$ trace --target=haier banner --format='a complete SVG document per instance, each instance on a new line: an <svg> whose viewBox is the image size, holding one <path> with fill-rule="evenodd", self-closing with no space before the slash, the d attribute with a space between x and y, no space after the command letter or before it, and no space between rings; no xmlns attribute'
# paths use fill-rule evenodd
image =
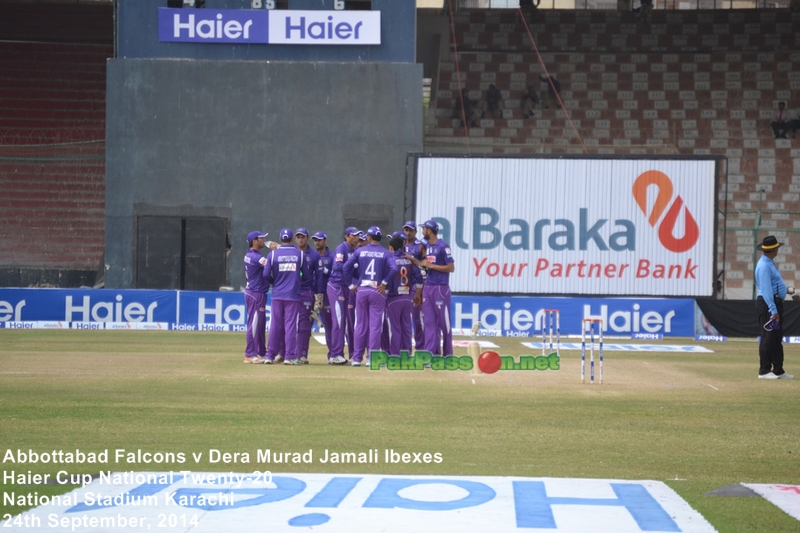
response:
<svg viewBox="0 0 800 533"><path fill-rule="evenodd" d="M142 290L41 289L0 289L0 325L6 328L63 328L67 329L182 330L243 331L246 320L243 293Z"/></svg>
<svg viewBox="0 0 800 533"><path fill-rule="evenodd" d="M448 244L456 265L450 281L453 292L482 293L683 296L711 296L715 273L716 161L711 160L532 158L424 157L417 159L416 214L418 223L432 218L441 226L438 236Z"/></svg>
<svg viewBox="0 0 800 533"><path fill-rule="evenodd" d="M694 336L694 300L687 299L581 298L557 298L453 296L451 302L451 324L455 332L468 335L477 320L481 324L479 335L533 337L541 333L545 310L558 310L561 335L580 335L583 319L601 319L604 333L609 335L630 336L637 334L660 334L664 336Z"/></svg>
<svg viewBox="0 0 800 533"><path fill-rule="evenodd" d="M0 328L29 328L244 331L246 320L243 294L238 292L211 292L132 290L50 289L0 289ZM583 319L602 319L604 332L610 335L660 334L664 336L694 336L695 302L690 299L604 298L561 298L453 296L451 307L451 325L456 334L469 335L475 323L480 322L479 335L533 337L541 332L544 310L559 310L561 334L579 334ZM268 299L267 318L270 312Z"/></svg>
<svg viewBox="0 0 800 533"><path fill-rule="evenodd" d="M174 321L176 316L176 293L172 291L142 290L126 290L112 291L85 289L15 289L0 289L0 322L5 323L6 327L14 327L13 323L36 322L50 322L61 323L68 328L70 323L94 324L113 323L160 323L167 324Z"/></svg>
<svg viewBox="0 0 800 533"><path fill-rule="evenodd" d="M289 10L231 10L158 8L159 32L159 42L250 44L358 45L377 45L381 43L380 11L311 11Z"/></svg>
<svg viewBox="0 0 800 533"><path fill-rule="evenodd" d="M180 311L176 321L179 325L174 329L195 329L205 331L245 331L246 317L246 311L243 293L188 292L180 291L178 295L180 303ZM269 320L269 299L268 297L267 320Z"/></svg>

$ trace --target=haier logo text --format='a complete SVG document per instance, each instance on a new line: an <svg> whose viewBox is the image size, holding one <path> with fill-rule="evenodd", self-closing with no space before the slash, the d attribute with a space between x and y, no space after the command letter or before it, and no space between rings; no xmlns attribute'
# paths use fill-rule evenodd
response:
<svg viewBox="0 0 800 533"><path fill-rule="evenodd" d="M375 45L380 44L380 11L312 11L274 10L269 12L269 43L274 44L343 45L341 44Z"/></svg>
<svg viewBox="0 0 800 533"><path fill-rule="evenodd" d="M288 10L203 10L159 8L159 41L166 42L249 44L368 45L380 45L380 11L310 11Z"/></svg>
<svg viewBox="0 0 800 533"><path fill-rule="evenodd" d="M198 10L159 8L159 40L169 42L231 43L268 43L268 14L264 11L236 10Z"/></svg>
<svg viewBox="0 0 800 533"><path fill-rule="evenodd" d="M544 317L543 309L560 309L560 328L562 334L580 334L580 325L583 319L601 319L605 333L627 335L639 333L673 336L693 336L694 301L690 300L640 300L607 298L599 299L560 299L519 297L515 298L454 296L452 300L453 309L452 324L454 329L469 331L476 322L480 322L482 332L489 334L494 331L506 336L521 336L534 337L541 334Z"/></svg>
<svg viewBox="0 0 800 533"><path fill-rule="evenodd" d="M153 313L158 306L158 302L151 302L146 307L138 301L123 305L123 295L117 294L114 302L102 301L92 305L90 296L83 296L81 303L75 303L71 295L66 296L65 311L65 322L71 322L154 322Z"/></svg>
<svg viewBox="0 0 800 533"><path fill-rule="evenodd" d="M0 322L5 322L9 321L20 322L22 321L22 309L26 306L26 302L24 299L14 304L7 301L0 301Z"/></svg>

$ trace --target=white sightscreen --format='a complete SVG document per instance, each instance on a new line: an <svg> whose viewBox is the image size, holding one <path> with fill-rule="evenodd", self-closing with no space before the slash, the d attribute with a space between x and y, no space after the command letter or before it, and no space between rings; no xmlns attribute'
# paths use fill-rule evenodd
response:
<svg viewBox="0 0 800 533"><path fill-rule="evenodd" d="M441 223L440 237L450 244L455 261L455 272L451 276L451 288L455 292L675 296L711 296L714 275L715 161L650 160L471 158L421 157L417 164L416 216L419 223L432 218Z"/></svg>

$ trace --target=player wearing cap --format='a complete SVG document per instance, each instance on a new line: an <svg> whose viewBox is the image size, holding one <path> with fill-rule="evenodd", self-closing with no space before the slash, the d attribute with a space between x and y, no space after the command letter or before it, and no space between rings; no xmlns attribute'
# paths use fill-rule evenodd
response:
<svg viewBox="0 0 800 533"><path fill-rule="evenodd" d="M358 242L358 229L354 227L348 227L345 231L344 240L335 250L333 254L333 264L326 290L331 307L331 340L329 362L333 364L345 364L344 348L348 311L348 305L352 294L344 282L342 266L348 261ZM352 351L353 343L349 342Z"/></svg>
<svg viewBox="0 0 800 533"><path fill-rule="evenodd" d="M388 317L388 311L386 312L384 319L383 331L381 338L381 349L387 353L391 353L390 328ZM401 241L405 241L405 234L403 230L399 230L387 236L389 240L400 237ZM387 310L388 310L389 300L389 286L387 286ZM422 285L420 285L421 290Z"/></svg>
<svg viewBox="0 0 800 533"><path fill-rule="evenodd" d="M316 233L311 237L314 242L315 249L310 252L312 259L312 264L316 265L315 288L315 302L314 309L325 330L326 345L328 350L328 361L331 357L331 309L326 290L327 284L330 277L333 263L333 255L327 247L327 234L321 231Z"/></svg>
<svg viewBox="0 0 800 533"><path fill-rule="evenodd" d="M391 253L379 244L382 236L380 228L372 225L367 232L367 244L355 250L343 267L343 277L350 290L356 291L356 328L351 366L360 366L363 359L365 349L369 351L381 349L381 335L386 304L386 286L397 273L397 265ZM360 276L358 284L353 283L353 274L356 262L358 263Z"/></svg>
<svg viewBox="0 0 800 533"><path fill-rule="evenodd" d="M412 331L411 324L412 308L421 304L423 287L421 274L419 268L409 259L405 257L404 244L405 237L401 231L400 236L395 236L390 240L389 247L398 269L397 275L390 280L387 287L386 321L384 325L384 334L389 346L381 346L391 355L399 355L403 349L410 353L412 348Z"/></svg>
<svg viewBox="0 0 800 533"><path fill-rule="evenodd" d="M301 271L306 255L291 244L293 233L290 228L283 228L280 233L281 244L267 256L267 263L264 268L264 279L272 288L270 331L265 360L267 364L273 363L281 348L285 347L285 357L284 364L291 365L302 364L298 355L298 324L300 308L301 282Z"/></svg>
<svg viewBox="0 0 800 533"><path fill-rule="evenodd" d="M438 237L438 223L434 220L429 220L422 224L423 237L427 241L426 256L420 263L420 267L428 270L423 291L423 297L422 310L425 339L424 349L436 355L442 354L446 356L453 355L452 333L450 319L450 305L451 295L449 285L449 274L454 271L454 262L449 245ZM440 339L443 343L440 347Z"/></svg>
<svg viewBox="0 0 800 533"><path fill-rule="evenodd" d="M307 228L298 228L295 232L295 240L297 247L304 255L304 260L301 267L300 305L297 337L298 341L298 355L301 363L308 364L308 355L312 321L311 314L315 301L316 273L317 269L315 259L312 255L313 251L308 245L309 235Z"/></svg>
<svg viewBox="0 0 800 533"><path fill-rule="evenodd" d="M356 320L356 294L348 290L349 299L347 309L346 336L349 354L351 361L353 358L355 343L354 343ZM368 244L366 231L359 231L357 243L355 247L356 250L365 246ZM360 277L359 263L355 262L353 276L353 282L357 284Z"/></svg>
<svg viewBox="0 0 800 533"><path fill-rule="evenodd" d="M785 319L783 301L787 294L794 294L794 288L789 291L775 263L775 259L782 244L774 235L768 235L756 248L763 253L756 265L754 274L757 291L756 310L761 331L759 346L760 367L758 379L793 379L792 375L786 373L783 367L784 359L784 352L782 344L783 334L781 326Z"/></svg>
<svg viewBox="0 0 800 533"><path fill-rule="evenodd" d="M405 221L403 228L405 239L404 245L405 257L413 262L415 266L419 267L421 261L426 255L426 248L424 243L416 237L417 231L417 226L414 220ZM416 345L419 349L424 345L425 339L422 321L421 310L421 305L417 304L412 306L411 310L413 323L414 339ZM427 271L421 271L422 275L422 280L419 285L421 288Z"/></svg>
<svg viewBox="0 0 800 533"><path fill-rule="evenodd" d="M266 320L265 316L266 302L266 293L269 287L263 277L263 271L267 261L260 251L265 245L264 238L269 234L256 231L252 231L247 235L248 250L244 257L244 269L247 282L244 293L247 320L246 331L246 344L244 364L261 364L265 362L264 356L266 352L265 335Z"/></svg>

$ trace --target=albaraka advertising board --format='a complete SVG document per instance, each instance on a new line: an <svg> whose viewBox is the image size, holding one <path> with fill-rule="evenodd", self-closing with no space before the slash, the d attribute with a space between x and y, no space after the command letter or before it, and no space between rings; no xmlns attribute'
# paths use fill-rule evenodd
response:
<svg viewBox="0 0 800 533"><path fill-rule="evenodd" d="M418 223L434 218L440 225L439 237L449 244L456 266L449 283L453 292L472 293L680 296L711 296L715 274L715 202L718 159L648 159L465 157L421 156L416 158L416 215Z"/></svg>

